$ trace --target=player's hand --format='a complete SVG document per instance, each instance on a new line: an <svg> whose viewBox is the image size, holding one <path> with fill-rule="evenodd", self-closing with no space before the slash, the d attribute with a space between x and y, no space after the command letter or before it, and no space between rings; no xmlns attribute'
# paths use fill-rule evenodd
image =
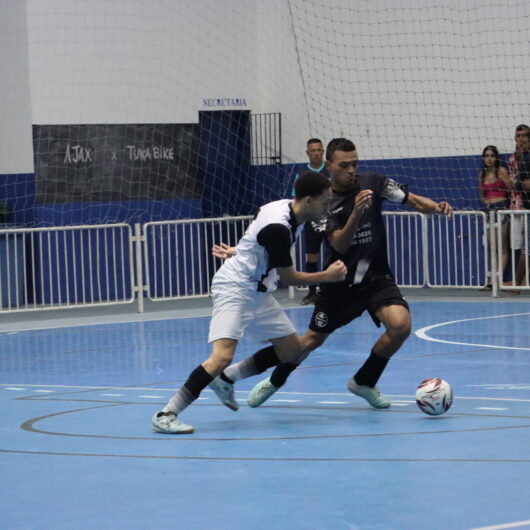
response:
<svg viewBox="0 0 530 530"><path fill-rule="evenodd" d="M212 255L218 258L223 260L227 259L231 257L235 254L236 247L231 247L224 243L220 243L219 245L215 244L212 248Z"/></svg>
<svg viewBox="0 0 530 530"><path fill-rule="evenodd" d="M437 204L437 213L445 215L446 217L450 219L452 217L453 209L451 205L447 202L443 201Z"/></svg>
<svg viewBox="0 0 530 530"><path fill-rule="evenodd" d="M343 281L345 278L347 273L347 269L345 265L341 260L337 260L330 265L326 270L329 277L329 282L336 282Z"/></svg>
<svg viewBox="0 0 530 530"><path fill-rule="evenodd" d="M354 210L357 212L361 212L370 207L372 200L373 190L363 190L356 196L354 206Z"/></svg>

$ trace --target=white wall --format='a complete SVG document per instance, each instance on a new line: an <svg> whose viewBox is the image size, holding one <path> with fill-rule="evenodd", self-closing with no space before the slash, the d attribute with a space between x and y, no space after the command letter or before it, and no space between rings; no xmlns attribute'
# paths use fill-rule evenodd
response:
<svg viewBox="0 0 530 530"><path fill-rule="evenodd" d="M33 173L33 158L31 126L31 115L29 95L28 59L25 3L18 0L0 0L0 135L0 174Z"/></svg>
<svg viewBox="0 0 530 530"><path fill-rule="evenodd" d="M322 0L315 2L304 0L161 0L26 0L32 123L92 123L195 122L206 98L242 98L253 112L282 111L285 161L303 161L306 138L319 135L325 141L340 134L353 138L363 158L382 158L476 154L487 144L495 143L501 151L512 151L514 125L530 121L530 67L530 3L511 0ZM24 124L23 131L11 128L11 136L27 140L27 84L23 87L25 62L21 60L6 66L12 74L7 88L20 87L11 97L0 96L1 120L16 108L16 123ZM2 41L16 41L17 56L23 57L25 34L22 0L0 0L9 6ZM31 160L26 147L22 150L26 168Z"/></svg>

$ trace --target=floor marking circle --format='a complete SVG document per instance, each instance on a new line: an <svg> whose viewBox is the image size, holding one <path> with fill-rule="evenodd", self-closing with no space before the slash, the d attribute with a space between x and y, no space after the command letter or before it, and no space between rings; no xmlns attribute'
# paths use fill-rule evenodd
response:
<svg viewBox="0 0 530 530"><path fill-rule="evenodd" d="M478 317L448 321L424 327L416 331L415 334L418 338L429 341L447 344L471 346L498 349L505 349L525 351L530 351L530 348L498 345L482 344L453 341L451 341L432 337L426 333L433 329L458 323L482 320L513 317L518 316L530 315L530 312L520 313L482 317Z"/></svg>

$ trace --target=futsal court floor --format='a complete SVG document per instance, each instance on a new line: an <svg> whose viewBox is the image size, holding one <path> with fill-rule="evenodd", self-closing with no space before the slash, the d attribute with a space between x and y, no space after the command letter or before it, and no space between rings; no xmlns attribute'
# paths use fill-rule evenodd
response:
<svg viewBox="0 0 530 530"><path fill-rule="evenodd" d="M209 301L179 303L139 315L129 308L1 316L0 321L0 393L2 417L0 424L0 529L434 529L530 528L530 298L448 297L419 294L409 294L414 332L388 366L378 386L393 401L389 410L375 410L346 390L346 382L364 360L380 332L366 315L338 331L293 374L285 387L258 410L246 406L246 394L263 376L241 381L236 388L241 407L237 413L223 407L209 389L181 416L197 430L193 435L167 436L150 430L152 413L162 408L191 371L208 356ZM452 386L456 397L452 409L441 417L428 417L415 406L415 387L427 377L444 377ZM305 332L312 310L296 303L287 303L287 311L301 333ZM251 354L262 346L243 340L236 359Z"/></svg>

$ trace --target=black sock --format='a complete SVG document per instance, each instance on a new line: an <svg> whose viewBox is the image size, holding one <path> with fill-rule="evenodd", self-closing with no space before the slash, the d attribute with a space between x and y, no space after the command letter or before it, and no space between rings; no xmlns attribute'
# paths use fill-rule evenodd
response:
<svg viewBox="0 0 530 530"><path fill-rule="evenodd" d="M276 354L273 346L269 346L255 353L252 358L258 371L258 374L263 372L269 368L277 365L281 363L280 359L278 358Z"/></svg>
<svg viewBox="0 0 530 530"><path fill-rule="evenodd" d="M199 397L200 393L214 378L204 369L202 365L199 365L189 376L187 380L183 386L187 389L190 394L195 398Z"/></svg>
<svg viewBox="0 0 530 530"><path fill-rule="evenodd" d="M289 376L299 365L290 363L283 363L278 365L277 365L271 375L270 380L271 384L278 388L284 385L286 381Z"/></svg>
<svg viewBox="0 0 530 530"><path fill-rule="evenodd" d="M375 354L372 350L369 357L355 375L354 377L357 384L363 386L374 387L382 374L389 360Z"/></svg>
<svg viewBox="0 0 530 530"><path fill-rule="evenodd" d="M306 272L310 273L314 273L318 272L318 263L306 262ZM309 285L309 293L312 294L316 294L316 285Z"/></svg>
<svg viewBox="0 0 530 530"><path fill-rule="evenodd" d="M231 384L234 384L234 381L229 378L225 375L224 371L220 374L220 378L224 381Z"/></svg>

